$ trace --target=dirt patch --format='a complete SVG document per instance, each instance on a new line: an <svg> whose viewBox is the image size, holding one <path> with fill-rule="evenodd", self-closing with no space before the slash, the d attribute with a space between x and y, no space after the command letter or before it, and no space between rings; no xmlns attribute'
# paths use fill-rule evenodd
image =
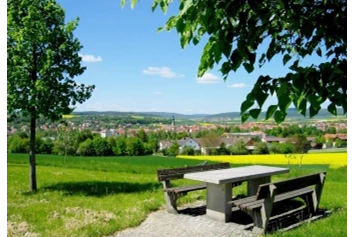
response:
<svg viewBox="0 0 355 237"><path fill-rule="evenodd" d="M29 231L30 227L28 223L26 222L22 222L20 223L8 221L7 224L7 236L10 237L18 237L22 236L31 237L36 237L40 236L39 234L35 233Z"/></svg>

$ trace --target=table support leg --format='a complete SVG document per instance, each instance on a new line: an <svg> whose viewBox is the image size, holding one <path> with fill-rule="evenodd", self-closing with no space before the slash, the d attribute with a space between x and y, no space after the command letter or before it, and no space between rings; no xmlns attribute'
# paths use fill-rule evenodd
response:
<svg viewBox="0 0 355 237"><path fill-rule="evenodd" d="M260 184L270 183L269 182L271 181L271 177L269 176L264 177L256 178L248 180L248 186L247 188L248 196L252 196L257 194L258 188Z"/></svg>
<svg viewBox="0 0 355 237"><path fill-rule="evenodd" d="M231 183L227 184L218 184L220 185L215 184L207 183L207 208L206 213L209 218L219 221L223 222L227 222L230 220L232 213L232 208L230 204L227 204L227 202L231 201L232 197L232 185Z"/></svg>

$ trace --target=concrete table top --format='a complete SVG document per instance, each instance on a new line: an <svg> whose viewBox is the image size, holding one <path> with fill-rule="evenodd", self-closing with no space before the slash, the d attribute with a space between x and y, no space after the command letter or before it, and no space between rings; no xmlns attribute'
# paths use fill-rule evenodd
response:
<svg viewBox="0 0 355 237"><path fill-rule="evenodd" d="M200 181L208 183L219 184L223 184L249 180L283 173L288 173L290 169L286 168L274 167L258 165L253 165L249 166L239 167L233 168L216 170L200 172L188 173L184 175L184 178L194 180Z"/></svg>

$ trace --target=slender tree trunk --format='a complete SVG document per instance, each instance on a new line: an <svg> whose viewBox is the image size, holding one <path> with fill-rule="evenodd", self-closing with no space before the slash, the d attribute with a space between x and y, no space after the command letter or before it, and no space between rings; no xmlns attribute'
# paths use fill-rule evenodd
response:
<svg viewBox="0 0 355 237"><path fill-rule="evenodd" d="M67 153L67 144L65 144L65 153L64 160L64 164L66 167Z"/></svg>
<svg viewBox="0 0 355 237"><path fill-rule="evenodd" d="M31 191L35 191L37 190L36 175L36 167L35 146L36 140L35 142L36 134L36 119L33 115L31 118L30 131L30 147L29 156L30 170L29 174L30 188ZM32 109L35 110L35 108Z"/></svg>

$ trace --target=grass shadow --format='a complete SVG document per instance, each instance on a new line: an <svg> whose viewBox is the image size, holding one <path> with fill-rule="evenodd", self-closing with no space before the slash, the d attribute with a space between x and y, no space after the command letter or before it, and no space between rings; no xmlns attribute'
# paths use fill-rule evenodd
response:
<svg viewBox="0 0 355 237"><path fill-rule="evenodd" d="M100 197L110 195L121 193L135 193L147 191L154 191L162 188L159 183L141 183L119 182L114 182L92 181L88 181L86 182L62 182L47 186L41 188L41 190L48 191L57 191L64 192L65 195L80 195Z"/></svg>

